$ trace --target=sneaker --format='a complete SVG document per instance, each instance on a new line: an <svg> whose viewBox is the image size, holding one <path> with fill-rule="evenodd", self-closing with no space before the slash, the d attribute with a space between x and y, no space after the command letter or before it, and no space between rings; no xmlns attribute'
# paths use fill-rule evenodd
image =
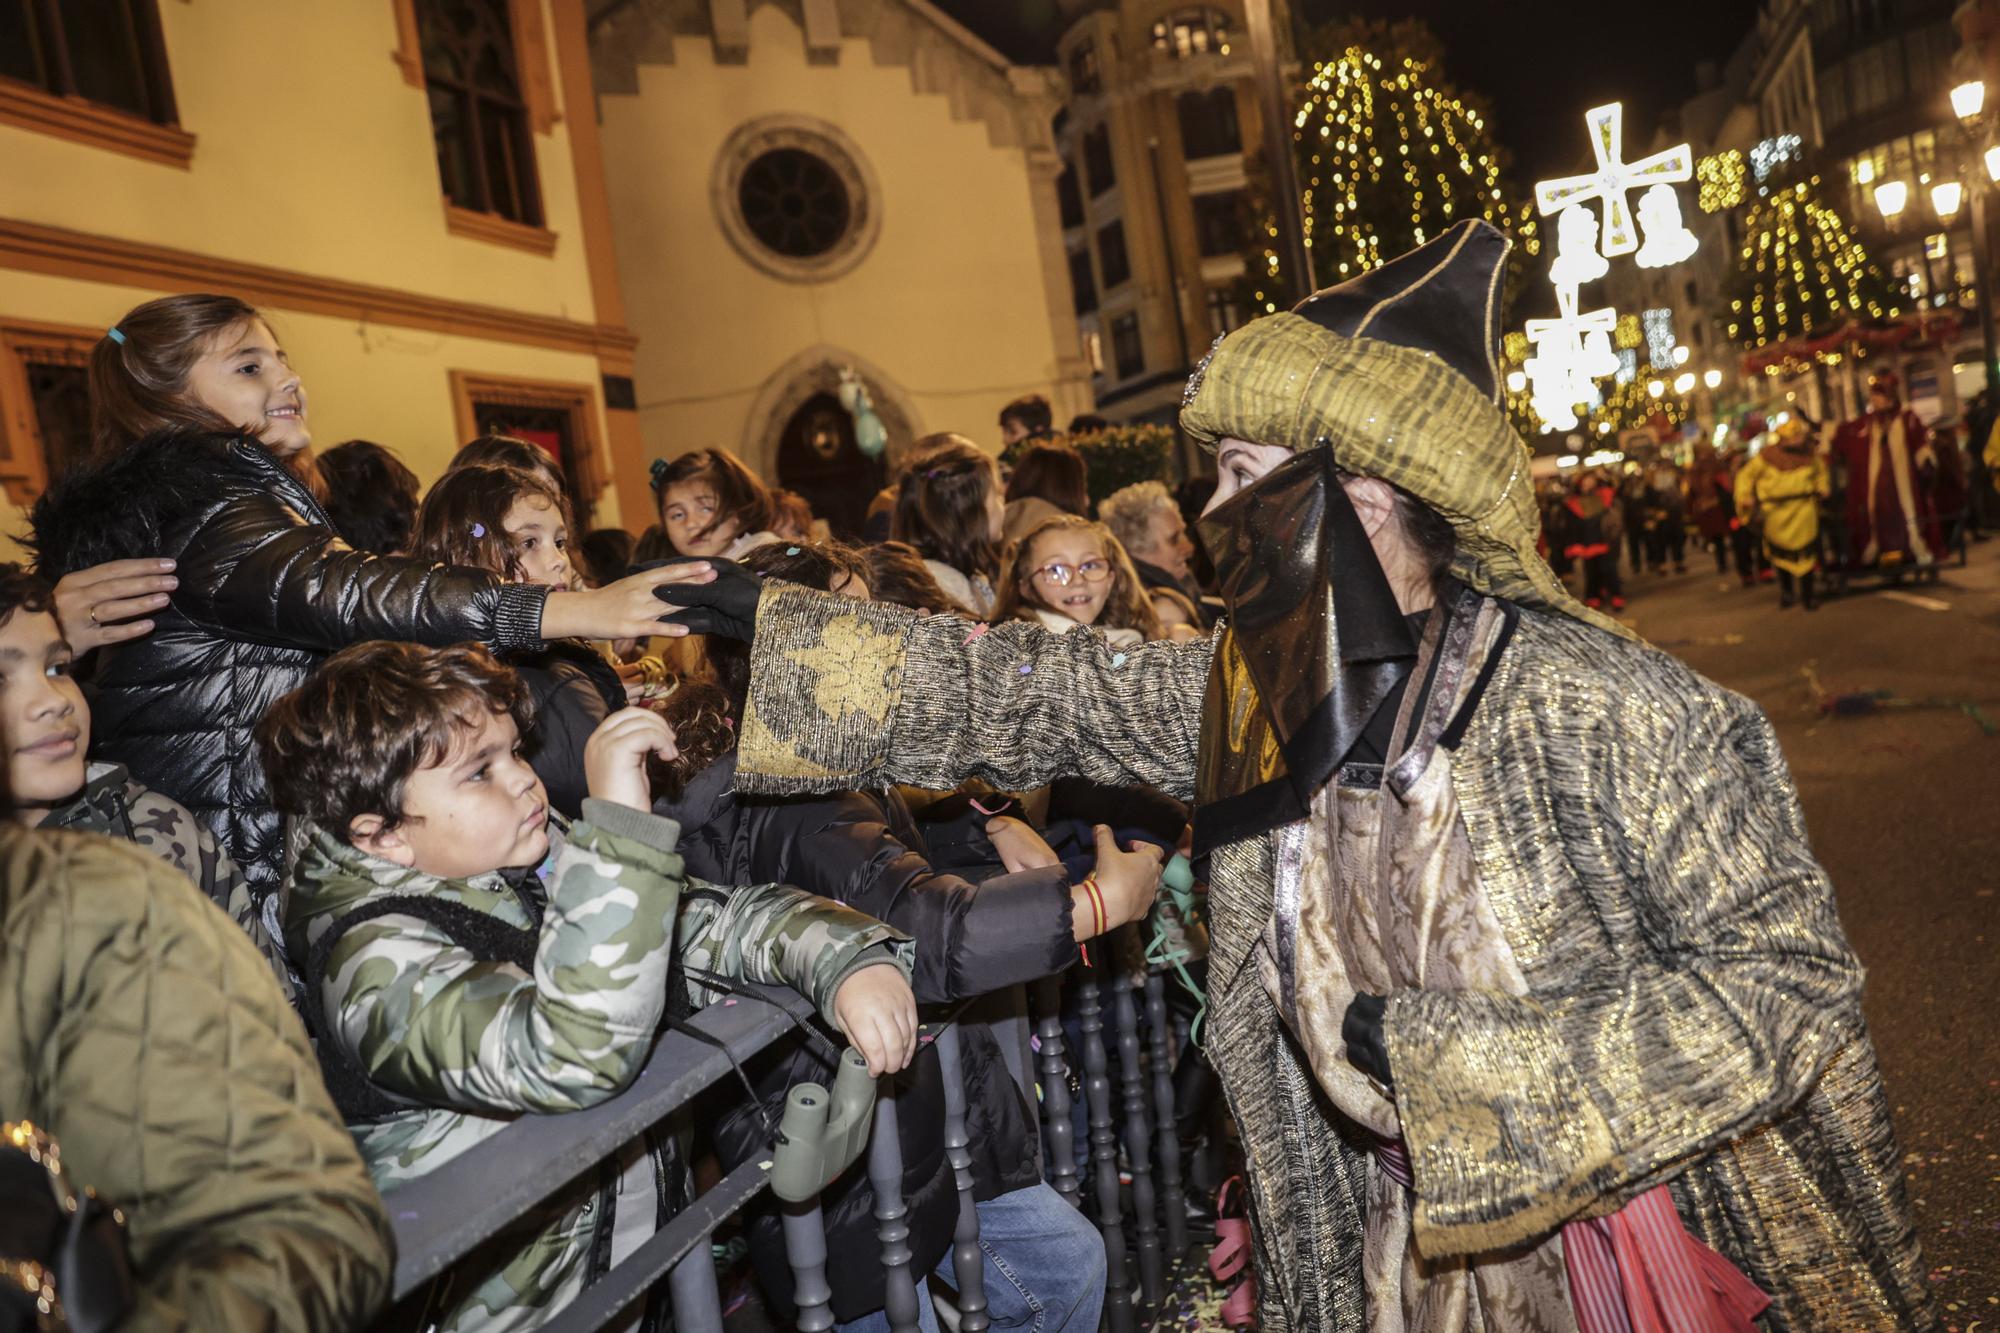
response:
<svg viewBox="0 0 2000 1333"><path fill-rule="evenodd" d="M1623 611L1626 607L1626 601L1622 597L1614 596L1611 600L1611 606L1613 611Z"/></svg>
<svg viewBox="0 0 2000 1333"><path fill-rule="evenodd" d="M1601 605L1601 599L1597 598L1588 598L1585 603L1588 608L1595 610L1600 609Z"/></svg>

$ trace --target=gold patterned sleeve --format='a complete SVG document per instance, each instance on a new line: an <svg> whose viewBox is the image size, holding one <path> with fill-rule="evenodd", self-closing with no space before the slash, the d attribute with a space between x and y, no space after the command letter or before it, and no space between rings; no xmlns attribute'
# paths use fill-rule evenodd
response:
<svg viewBox="0 0 2000 1333"><path fill-rule="evenodd" d="M1866 1039L1860 1008L1862 972L1837 921L1831 884L1811 853L1795 791L1767 718L1750 702L1700 682L1692 688L1578 700L1566 720L1522 724L1499 758L1513 801L1553 814L1554 846L1540 867L1556 887L1534 896L1534 948L1564 957L1527 995L1412 990L1390 997L1384 1028L1396 1100L1416 1179L1418 1247L1428 1256L1500 1250L1541 1237L1571 1217L1605 1213L1703 1153L1770 1123L1801 1102L1843 1046Z"/></svg>
<svg viewBox="0 0 2000 1333"><path fill-rule="evenodd" d="M987 627L773 583L763 591L752 654L750 691L739 748L738 785L745 792L792 793L900 783L941 790L974 776L1017 791L1069 774L1112 783L1146 783L1179 798L1191 795L1200 713L1213 642L1155 643L1120 651L1082 628L1060 636L1021 622Z"/></svg>

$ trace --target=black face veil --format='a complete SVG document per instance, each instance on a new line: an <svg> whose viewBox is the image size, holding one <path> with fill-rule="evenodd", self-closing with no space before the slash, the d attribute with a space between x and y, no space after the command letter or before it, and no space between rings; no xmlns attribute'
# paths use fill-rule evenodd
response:
<svg viewBox="0 0 2000 1333"><path fill-rule="evenodd" d="M1305 816L1313 795L1331 778L1371 718L1416 658L1417 645L1336 470L1331 449L1305 450L1201 520L1200 527L1230 616L1205 701L1197 787L1196 844L1203 849L1258 834Z"/></svg>

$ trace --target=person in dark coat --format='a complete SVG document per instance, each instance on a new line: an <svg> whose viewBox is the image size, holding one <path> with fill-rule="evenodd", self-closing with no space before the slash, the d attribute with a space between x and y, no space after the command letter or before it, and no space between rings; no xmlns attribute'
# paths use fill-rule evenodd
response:
<svg viewBox="0 0 2000 1333"><path fill-rule="evenodd" d="M762 875L843 902L910 935L918 947L912 983L921 1005L954 1004L1061 971L1077 960L1079 939L1101 934L1083 891L1059 863L982 880L937 871L926 858L921 832L896 793L843 792L796 800L740 800L734 790L736 720L747 683L747 659L735 643L716 642L720 687L686 683L667 703L681 757L656 786L655 811L681 823L681 852L691 873L721 883ZM960 1021L974 1196L979 1204L989 1312L1000 1327L1012 1326L1011 1311L1045 1329L1094 1330L1104 1291L1105 1263L1099 1234L1041 1180L1036 1114L986 1026ZM913 1272L947 1271L957 1196L942 1151L942 1111L920 1066L910 1101L899 1091ZM883 1291L869 1183L859 1172L824 1195L833 1312L845 1328L880 1328ZM1101 829L1096 872L1111 926L1139 917L1150 905L1161 859L1155 851L1120 852ZM828 589L864 593L858 563L808 547L754 552L745 563ZM766 1208L749 1225L752 1259L767 1295L783 1309L791 1305L791 1283L775 1211ZM789 1086L831 1076L825 1057L808 1046L760 1071L760 1092L773 1119ZM767 1150L755 1112L741 1105L723 1116L712 1134L725 1171Z"/></svg>
<svg viewBox="0 0 2000 1333"><path fill-rule="evenodd" d="M504 650L571 636L615 638L659 632L663 606L652 594L671 569L638 574L606 589L574 592L504 582L490 574L356 552L338 536L318 495L302 384L258 312L234 298L197 295L163 298L130 311L91 352L91 397L98 434L94 463L65 473L36 503L31 520L40 573L51 580L109 562L149 557L176 559L176 586L150 618L151 632L98 648L91 664L98 757L124 764L135 779L179 801L212 829L267 907L283 875L282 831L250 733L269 703L299 685L320 660L348 644L382 637L445 645L477 639Z"/></svg>

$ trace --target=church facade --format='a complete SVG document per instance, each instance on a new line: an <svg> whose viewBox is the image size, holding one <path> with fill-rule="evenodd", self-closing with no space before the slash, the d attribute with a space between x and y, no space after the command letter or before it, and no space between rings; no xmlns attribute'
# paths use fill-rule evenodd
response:
<svg viewBox="0 0 2000 1333"><path fill-rule="evenodd" d="M999 407L1024 393L1048 396L1060 422L1093 405L1060 224L1053 122L1063 103L1056 70L1015 65L923 0L634 0L601 12L590 39L612 224L628 323L636 335L637 414L647 455L663 459L710 445L731 448L763 476L801 492L828 516L864 504L902 449L924 433L954 429L996 449ZM886 458L868 458L857 450L852 418L835 397L843 371L863 384L889 435Z"/></svg>

